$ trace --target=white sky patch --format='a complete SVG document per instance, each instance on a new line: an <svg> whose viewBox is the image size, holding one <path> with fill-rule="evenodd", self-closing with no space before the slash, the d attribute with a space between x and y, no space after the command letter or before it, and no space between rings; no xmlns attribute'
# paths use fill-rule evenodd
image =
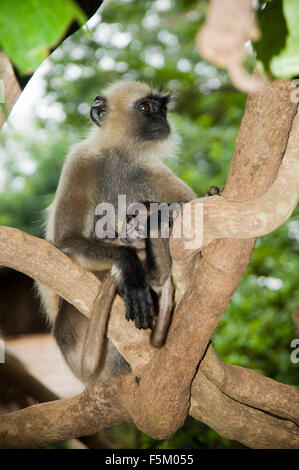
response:
<svg viewBox="0 0 299 470"><path fill-rule="evenodd" d="M137 72L135 71L137 70L129 70L128 72L124 74L123 78L125 79L123 80L138 80L139 76Z"/></svg>
<svg viewBox="0 0 299 470"><path fill-rule="evenodd" d="M82 45L78 45L74 47L73 47L70 52L70 58L73 60L81 60L86 56L88 52L88 48L86 46Z"/></svg>
<svg viewBox="0 0 299 470"><path fill-rule="evenodd" d="M23 148L20 146L20 142L16 139L7 139L5 142L4 147L1 147L1 151L0 149L1 155L1 160L2 158L5 159L6 157L6 153L12 155L16 154L17 159L20 153L20 148ZM2 153L4 154L2 157Z"/></svg>
<svg viewBox="0 0 299 470"><path fill-rule="evenodd" d="M80 78L82 74L82 68L75 64L67 64L64 71L64 76L66 80L73 81L74 81Z"/></svg>
<svg viewBox="0 0 299 470"><path fill-rule="evenodd" d="M7 180L7 175L3 168L2 169L0 165L0 193L3 190Z"/></svg>
<svg viewBox="0 0 299 470"><path fill-rule="evenodd" d="M115 66L115 61L112 57L108 56L104 56L99 62L99 67L104 70L114 70Z"/></svg>
<svg viewBox="0 0 299 470"><path fill-rule="evenodd" d="M200 92L205 95L206 95L210 94L211 90L207 85L206 83L202 83L199 88Z"/></svg>
<svg viewBox="0 0 299 470"><path fill-rule="evenodd" d="M288 223L288 234L289 238L294 239L298 242L299 242L299 220L293 220Z"/></svg>
<svg viewBox="0 0 299 470"><path fill-rule="evenodd" d="M251 41L252 40L247 40L244 44L244 50L245 50L247 54L254 56L255 54Z"/></svg>
<svg viewBox="0 0 299 470"><path fill-rule="evenodd" d="M128 46L132 39L132 37L131 33L127 32L117 32L115 33L114 33L111 39L111 44L118 48L122 49Z"/></svg>
<svg viewBox="0 0 299 470"><path fill-rule="evenodd" d="M206 85L212 90L215 90L220 88L221 86L221 81L217 78L211 78L206 81Z"/></svg>
<svg viewBox="0 0 299 470"><path fill-rule="evenodd" d="M126 30L132 34L132 35L136 35L139 31L139 25L133 23L128 25L127 25L126 29L128 29Z"/></svg>
<svg viewBox="0 0 299 470"><path fill-rule="evenodd" d="M154 29L158 27L160 23L160 18L156 11L152 10L149 10L146 14L142 21L142 25L144 28L149 30Z"/></svg>
<svg viewBox="0 0 299 470"><path fill-rule="evenodd" d="M31 160L29 156L24 158L23 157L24 154L22 154L22 158L20 159L19 160L17 165L19 170L25 175L30 175L34 174L35 171L37 166L35 161Z"/></svg>
<svg viewBox="0 0 299 470"><path fill-rule="evenodd" d="M9 133L10 129L21 132L23 134L34 130L33 121L37 114L41 119L52 119L58 122L62 122L65 118L65 114L63 110L63 106L59 103L53 102L49 96L45 96L45 82L43 77L48 73L50 66L49 61L47 58L37 70L26 86L13 108L7 121L3 126L3 130ZM67 72L73 80L76 72L78 71L73 68ZM71 64L66 67L74 66L80 68L74 64Z"/></svg>
<svg viewBox="0 0 299 470"><path fill-rule="evenodd" d="M102 45L108 45L111 41L112 37L115 33L119 31L119 28L117 24L114 24L100 23L96 29L93 33L92 37L95 42Z"/></svg>
<svg viewBox="0 0 299 470"><path fill-rule="evenodd" d="M4 83L2 79L0 79L0 103L4 103L5 101L5 90Z"/></svg>
<svg viewBox="0 0 299 470"><path fill-rule="evenodd" d="M63 59L65 54L64 53L64 52L62 48L59 48L55 49L51 55L54 59L58 61Z"/></svg>
<svg viewBox="0 0 299 470"><path fill-rule="evenodd" d="M194 70L198 75L210 78L216 77L217 73L217 69L213 66L204 64L205 63L199 62L194 66Z"/></svg>
<svg viewBox="0 0 299 470"><path fill-rule="evenodd" d="M90 110L90 105L86 104L88 103L83 102L78 105L78 112L82 115L87 116L89 114Z"/></svg>
<svg viewBox="0 0 299 470"><path fill-rule="evenodd" d="M176 46L178 43L178 37L175 35L170 33L166 30L161 30L160 32L159 30L158 37L159 41L168 46Z"/></svg>
<svg viewBox="0 0 299 470"><path fill-rule="evenodd" d="M94 28L100 23L101 19L101 16L97 11L87 22L83 27L83 29L88 31L89 30Z"/></svg>
<svg viewBox="0 0 299 470"><path fill-rule="evenodd" d="M115 70L119 73L123 73L127 71L128 70L128 66L127 63L123 62L117 62L115 66Z"/></svg>
<svg viewBox="0 0 299 470"><path fill-rule="evenodd" d="M181 58L177 63L177 69L181 72L186 73L191 71L192 69L192 65L190 61L184 58Z"/></svg>
<svg viewBox="0 0 299 470"><path fill-rule="evenodd" d="M156 0L153 5L156 10L161 11L166 11L172 8L173 4L172 0Z"/></svg>
<svg viewBox="0 0 299 470"><path fill-rule="evenodd" d="M26 181L25 178L21 176L17 176L17 177L13 179L11 183L11 187L15 192L19 192L23 190L24 186Z"/></svg>
<svg viewBox="0 0 299 470"><path fill-rule="evenodd" d="M89 67L85 66L86 67L82 67L82 74L85 78L89 78L95 75L95 69L94 71L93 67Z"/></svg>
<svg viewBox="0 0 299 470"><path fill-rule="evenodd" d="M283 282L282 280L278 278L261 276L257 279L257 283L261 286L269 288L271 290L280 290L283 286Z"/></svg>
<svg viewBox="0 0 299 470"><path fill-rule="evenodd" d="M44 94L45 84L43 77L49 70L49 62L47 59L37 70L26 86L13 108L7 121L3 126L3 130L7 131L11 125L15 130L23 131L32 126L32 121L35 117L34 108L37 102L39 103Z"/></svg>
<svg viewBox="0 0 299 470"><path fill-rule="evenodd" d="M195 22L199 20L201 16L200 12L196 10L191 10L193 11L188 12L186 16L189 21Z"/></svg>
<svg viewBox="0 0 299 470"><path fill-rule="evenodd" d="M144 53L144 59L147 64L150 65L155 68L162 68L164 65L164 57L163 55L158 49L154 48L148 48Z"/></svg>
<svg viewBox="0 0 299 470"><path fill-rule="evenodd" d="M36 110L36 114L42 119L51 119L57 122L57 123L62 122L63 122L66 116L65 115L62 104L58 102L51 103L49 99L45 96L44 99L40 101L38 106Z"/></svg>

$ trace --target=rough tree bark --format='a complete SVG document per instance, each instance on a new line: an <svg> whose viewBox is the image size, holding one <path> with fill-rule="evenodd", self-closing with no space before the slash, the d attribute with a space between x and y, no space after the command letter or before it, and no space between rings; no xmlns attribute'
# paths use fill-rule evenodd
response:
<svg viewBox="0 0 299 470"><path fill-rule="evenodd" d="M3 91L4 93L5 103L4 101L5 110L8 114L17 100L21 92L21 89L14 73L13 67L10 61L6 55L2 52L0 52L0 77L3 83L4 87ZM0 111L0 129L5 121L7 117L3 111Z"/></svg>
<svg viewBox="0 0 299 470"><path fill-rule="evenodd" d="M248 231L249 240L227 239L214 240L186 258L184 240L172 240L173 272L176 285L176 306L175 313L165 346L157 351L149 345L149 333L136 330L132 324L125 321L123 301L116 297L108 327L108 334L131 365L132 373L99 385L91 385L80 395L71 399L37 405L0 417L0 446L5 447L24 447L86 434L129 420L134 420L138 427L153 437L164 438L175 432L183 423L188 412L217 430L220 434L238 440L251 447L299 447L298 411L299 393L295 388L278 383L249 370L223 364L217 357L211 346L207 349L211 336L243 275L250 260L257 231ZM281 170L283 157L289 162L298 157L299 139L299 119L296 115L297 106L290 101L290 81L277 81L265 88L262 92L249 97L237 142L230 175L224 193L224 201L212 210L222 214L222 209L232 204L231 200L245 201L259 198L257 208L263 209L262 200L268 208L267 192ZM86 314L91 310L100 288L99 281L45 242L8 228L0 228L0 263L19 269L48 285ZM274 227L274 220L283 220L278 212L289 213L298 199L298 174L291 173L287 180L296 194L286 209L284 198L268 215L270 224L263 227ZM69 285L62 278L73 279ZM207 200L203 200L205 210Z"/></svg>

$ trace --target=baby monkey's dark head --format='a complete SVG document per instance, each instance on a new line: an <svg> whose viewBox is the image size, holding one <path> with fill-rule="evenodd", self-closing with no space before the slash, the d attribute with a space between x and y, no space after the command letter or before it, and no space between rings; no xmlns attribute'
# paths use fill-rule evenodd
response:
<svg viewBox="0 0 299 470"><path fill-rule="evenodd" d="M140 138L144 140L159 140L168 138L170 131L170 126L167 119L167 107L171 95L152 92L146 96L136 101L134 105L136 116L136 124L137 122L136 131Z"/></svg>
<svg viewBox="0 0 299 470"><path fill-rule="evenodd" d="M127 141L146 145L155 142L163 142L170 137L172 130L167 118L167 106L171 98L170 93L163 93L153 90L144 83L129 81L123 81L115 83L106 89L103 94L96 97L92 106L90 114L93 121L99 126L103 138L109 138L110 142L119 143Z"/></svg>

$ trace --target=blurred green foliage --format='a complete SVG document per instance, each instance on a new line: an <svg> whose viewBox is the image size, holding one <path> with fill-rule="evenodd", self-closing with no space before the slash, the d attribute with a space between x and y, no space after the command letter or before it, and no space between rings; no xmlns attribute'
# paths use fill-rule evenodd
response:
<svg viewBox="0 0 299 470"><path fill-rule="evenodd" d="M1 49L9 56L11 60L21 73L33 72L49 54L49 50L59 42L70 25L75 20L82 25L86 22L86 17L75 1L71 0L51 0L51 2L42 2L38 0L1 0L0 5L0 41Z"/></svg>
<svg viewBox="0 0 299 470"><path fill-rule="evenodd" d="M299 17L298 0L273 0L267 4L261 1L262 7L258 13L258 22L261 33L261 38L254 46L257 53L258 61L262 69L272 77L281 78L287 78L299 75L299 31L298 27Z"/></svg>
<svg viewBox="0 0 299 470"><path fill-rule="evenodd" d="M147 0L143 2L120 0L109 2L91 22L88 29L78 32L62 44L52 55L44 75L46 100L43 106L37 102L33 129L24 132L6 128L0 137L0 156L5 175L1 193L0 224L10 225L36 235L41 235L41 212L50 202L56 187L61 166L69 145L83 138L89 127L89 109L95 95L110 82L119 79L135 79L151 83L155 86L180 91L171 115L181 137L181 157L171 165L176 174L187 182L200 196L212 185L225 186L236 138L245 106L246 96L232 87L226 73L201 59L194 46L194 37L204 20L207 2L191 0ZM252 368L279 381L299 386L299 366L290 362L290 344L296 333L291 321L291 313L299 301L299 224L298 209L285 224L273 233L258 240L250 265L213 337L215 348L225 362ZM121 434L134 443L146 448L185 447L225 447L233 445L221 438L213 431L189 418L185 426L171 440L155 441L129 427L108 431ZM54 117L45 116L44 106L58 110Z"/></svg>

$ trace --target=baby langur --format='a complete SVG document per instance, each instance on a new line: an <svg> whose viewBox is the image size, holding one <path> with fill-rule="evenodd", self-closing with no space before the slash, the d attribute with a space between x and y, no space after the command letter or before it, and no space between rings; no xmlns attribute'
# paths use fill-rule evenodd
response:
<svg viewBox="0 0 299 470"><path fill-rule="evenodd" d="M102 289L89 320L73 306L42 285L38 286L45 310L50 321L58 344L69 366L83 382L102 381L130 370L129 365L110 341L104 339L104 332L116 290L123 298L126 306L126 318L134 321L137 328L148 328L152 326L158 297L159 313L153 344L160 345L164 338L159 336L162 328L159 324L160 312L169 321L172 303L171 259L168 247L168 240L160 236L153 238L131 237L131 219L127 221L127 235L123 238L116 236L112 240L98 237L96 228L97 224L96 209L100 203L110 203L118 214L119 195L126 195L126 207L139 202L145 202L147 208L151 202L171 204L188 202L195 197L194 192L163 163L163 158L172 158L176 150L176 138L167 118L167 106L171 95L151 90L145 83L122 81L112 85L96 97L89 113L95 125L87 139L73 147L64 164L55 198L48 211L46 227L46 238L62 251L102 280Z"/></svg>
<svg viewBox="0 0 299 470"><path fill-rule="evenodd" d="M128 246L135 249L140 260L146 261L147 274L151 274L150 279L153 294L158 293L157 311L158 315L150 318L149 328L153 329L151 336L151 344L157 348L163 345L167 334L172 314L174 289L170 272L170 256L168 250L168 238L161 238L163 227L163 215L153 208L151 212L151 204L147 202L132 205L138 213L137 215L126 215L126 238L118 237L104 237L105 242ZM114 276L108 274L104 279L99 296L96 301L85 335L81 359L81 377L87 380L92 372L97 369L98 364L100 364L105 344L106 332L110 312L117 289L117 284ZM172 225L174 217L180 212L177 204L172 213L165 214L164 228L169 232L169 226ZM127 320L133 319L134 312L127 309L126 316ZM157 216L155 222L148 225L155 212ZM136 328L142 328L138 319L135 318ZM107 232L113 232L113 227L108 228L105 222ZM153 254L159 260L159 264L155 264ZM158 285L168 276L162 286ZM132 214L132 206L127 211ZM157 238L148 238L153 235Z"/></svg>

